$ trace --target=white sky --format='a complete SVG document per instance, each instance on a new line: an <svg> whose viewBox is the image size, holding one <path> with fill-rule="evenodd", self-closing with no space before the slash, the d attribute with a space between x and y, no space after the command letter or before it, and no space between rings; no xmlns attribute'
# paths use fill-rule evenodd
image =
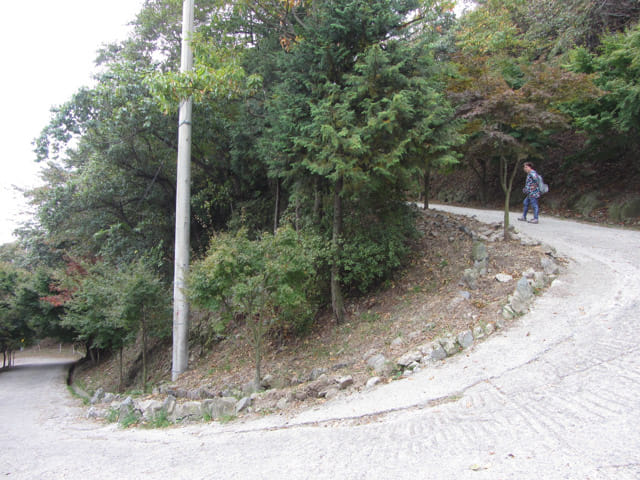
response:
<svg viewBox="0 0 640 480"><path fill-rule="evenodd" d="M129 30L128 26L142 7L143 0L33 0L21 2L4 0L0 9L3 20L0 30L0 204L0 244L14 240L11 233L25 217L26 205L22 195L12 187L28 188L37 186L39 165L35 163L32 142L49 122L51 107L65 103L80 87L91 84L91 75L95 70L93 61L101 45L125 38Z"/></svg>

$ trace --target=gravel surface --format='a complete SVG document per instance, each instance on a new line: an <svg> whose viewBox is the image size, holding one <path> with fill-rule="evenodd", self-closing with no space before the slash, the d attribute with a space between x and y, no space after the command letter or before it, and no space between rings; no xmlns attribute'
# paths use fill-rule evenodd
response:
<svg viewBox="0 0 640 480"><path fill-rule="evenodd" d="M640 324L640 233L541 217L540 225L517 224L516 228L557 248L560 254L572 259L566 271L516 324L444 363L402 380L289 417L276 415L257 420L221 425L213 423L159 430L125 429L84 420L85 411L64 387L65 367L59 362L32 365L27 358L20 367L0 375L0 476L15 479L166 479L251 479L255 478L328 479L640 479ZM481 221L501 221L502 213L437 206L458 213L475 213Z"/></svg>

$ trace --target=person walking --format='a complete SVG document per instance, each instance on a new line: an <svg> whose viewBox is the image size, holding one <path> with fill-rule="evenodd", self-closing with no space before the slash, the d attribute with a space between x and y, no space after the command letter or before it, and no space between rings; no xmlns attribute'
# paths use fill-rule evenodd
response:
<svg viewBox="0 0 640 480"><path fill-rule="evenodd" d="M527 175L525 185L523 189L523 192L526 196L524 200L524 208L522 217L517 218L520 221L527 221L527 216L529 208L532 208L533 212L533 219L528 221L530 223L537 224L538 222L539 210L538 199L541 195L538 180L538 175L534 168L533 164L530 162L525 162L523 168L523 169Z"/></svg>

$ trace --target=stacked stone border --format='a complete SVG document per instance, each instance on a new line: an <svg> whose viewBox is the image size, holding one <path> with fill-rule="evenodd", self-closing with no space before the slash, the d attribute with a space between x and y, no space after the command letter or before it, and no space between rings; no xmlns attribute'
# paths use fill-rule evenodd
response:
<svg viewBox="0 0 640 480"><path fill-rule="evenodd" d="M354 389L354 378L350 375L332 377L326 369L315 368L304 382L297 382L294 389L269 375L265 376L259 386L249 383L238 389L228 389L220 396L201 388L190 390L164 385L154 389L154 398L135 399L131 396L124 397L98 389L91 398L75 387L76 393L86 397L90 404L86 418L116 421L125 426L132 424L164 425L214 420L225 422L247 413L252 413L254 402L267 399L273 406L272 412L284 410L291 402L317 398L330 399ZM530 308L537 294L545 288L556 278L560 271L555 249L543 245L539 272L533 269L523 272L502 310L502 318L461 331L446 333L437 339L406 352L392 361L373 349L366 353L364 360L373 373L363 387L370 390L387 379L404 378L426 368L437 365L449 357L465 351L506 326L506 321L525 314ZM491 224L478 232L464 231L474 239L472 251L474 266L464 272L459 285L473 290L477 288L477 278L487 274L487 253L486 242L502 241L501 224ZM514 231L511 236L527 246L540 246L540 243ZM497 273L494 280L502 282L513 281L512 276Z"/></svg>

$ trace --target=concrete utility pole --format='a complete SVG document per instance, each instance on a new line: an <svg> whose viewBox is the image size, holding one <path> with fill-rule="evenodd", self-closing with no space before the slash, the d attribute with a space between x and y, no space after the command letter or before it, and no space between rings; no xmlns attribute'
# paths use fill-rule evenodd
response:
<svg viewBox="0 0 640 480"><path fill-rule="evenodd" d="M176 213L175 249L174 280L173 339L172 381L187 369L188 355L189 307L185 293L185 279L189 268L190 250L190 225L191 141L192 97L181 101L179 115L177 174ZM191 46L194 12L194 0L183 0L183 13L181 63L181 73L192 71L193 66L193 54Z"/></svg>

